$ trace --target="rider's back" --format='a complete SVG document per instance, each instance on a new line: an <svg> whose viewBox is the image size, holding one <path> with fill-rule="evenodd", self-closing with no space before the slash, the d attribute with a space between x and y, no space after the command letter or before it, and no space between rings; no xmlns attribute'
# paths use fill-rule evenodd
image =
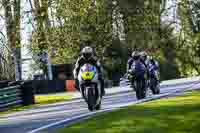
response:
<svg viewBox="0 0 200 133"><path fill-rule="evenodd" d="M140 77L144 75L146 71L146 68L144 64L139 60L135 60L133 63L135 71L135 75L136 77Z"/></svg>

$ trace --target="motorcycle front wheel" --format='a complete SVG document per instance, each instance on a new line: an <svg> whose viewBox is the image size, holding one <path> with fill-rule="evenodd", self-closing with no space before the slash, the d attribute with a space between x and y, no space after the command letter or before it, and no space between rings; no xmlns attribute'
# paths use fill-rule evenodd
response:
<svg viewBox="0 0 200 133"><path fill-rule="evenodd" d="M150 81L150 88L152 92L154 95L159 94L160 94L160 90L159 83L155 78L152 78Z"/></svg>
<svg viewBox="0 0 200 133"><path fill-rule="evenodd" d="M134 82L134 87L136 92L136 96L138 100L143 99L146 97L146 86L145 81L144 81L141 79L134 81L135 83Z"/></svg>

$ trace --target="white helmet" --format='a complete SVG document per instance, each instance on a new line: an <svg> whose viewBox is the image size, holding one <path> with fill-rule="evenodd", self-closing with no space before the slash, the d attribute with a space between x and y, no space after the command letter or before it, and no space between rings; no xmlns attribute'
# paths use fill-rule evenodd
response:
<svg viewBox="0 0 200 133"><path fill-rule="evenodd" d="M141 57L147 57L147 53L144 51L143 51L140 53Z"/></svg>
<svg viewBox="0 0 200 133"><path fill-rule="evenodd" d="M139 59L140 55L138 51L133 51L132 54L132 58L137 59Z"/></svg>
<svg viewBox="0 0 200 133"><path fill-rule="evenodd" d="M93 48L92 48L88 46L87 46L83 48L81 52L81 53L85 59L90 59L93 55L94 53Z"/></svg>
<svg viewBox="0 0 200 133"><path fill-rule="evenodd" d="M143 51L140 53L141 59L145 61L148 57L147 53L144 51Z"/></svg>
<svg viewBox="0 0 200 133"><path fill-rule="evenodd" d="M153 57L152 56L148 56L149 61L150 60L153 60Z"/></svg>

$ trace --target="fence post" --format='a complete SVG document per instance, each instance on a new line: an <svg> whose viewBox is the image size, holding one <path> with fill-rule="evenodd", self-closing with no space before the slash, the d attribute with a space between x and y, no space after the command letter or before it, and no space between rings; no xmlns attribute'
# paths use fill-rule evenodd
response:
<svg viewBox="0 0 200 133"><path fill-rule="evenodd" d="M32 86L32 81L26 81L22 84L21 89L22 93L22 97L23 103L22 104L26 106L27 105L35 104L34 91L33 87Z"/></svg>

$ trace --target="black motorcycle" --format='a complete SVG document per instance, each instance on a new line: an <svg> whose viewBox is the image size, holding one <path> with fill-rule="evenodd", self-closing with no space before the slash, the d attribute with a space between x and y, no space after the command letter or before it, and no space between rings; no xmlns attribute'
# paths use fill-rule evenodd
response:
<svg viewBox="0 0 200 133"><path fill-rule="evenodd" d="M131 69L130 71L129 69L129 79L131 80L131 84L133 88L136 93L137 100L138 99L142 99L146 97L147 87L147 71L145 66L142 62L138 60L139 61L136 61L132 64Z"/></svg>

